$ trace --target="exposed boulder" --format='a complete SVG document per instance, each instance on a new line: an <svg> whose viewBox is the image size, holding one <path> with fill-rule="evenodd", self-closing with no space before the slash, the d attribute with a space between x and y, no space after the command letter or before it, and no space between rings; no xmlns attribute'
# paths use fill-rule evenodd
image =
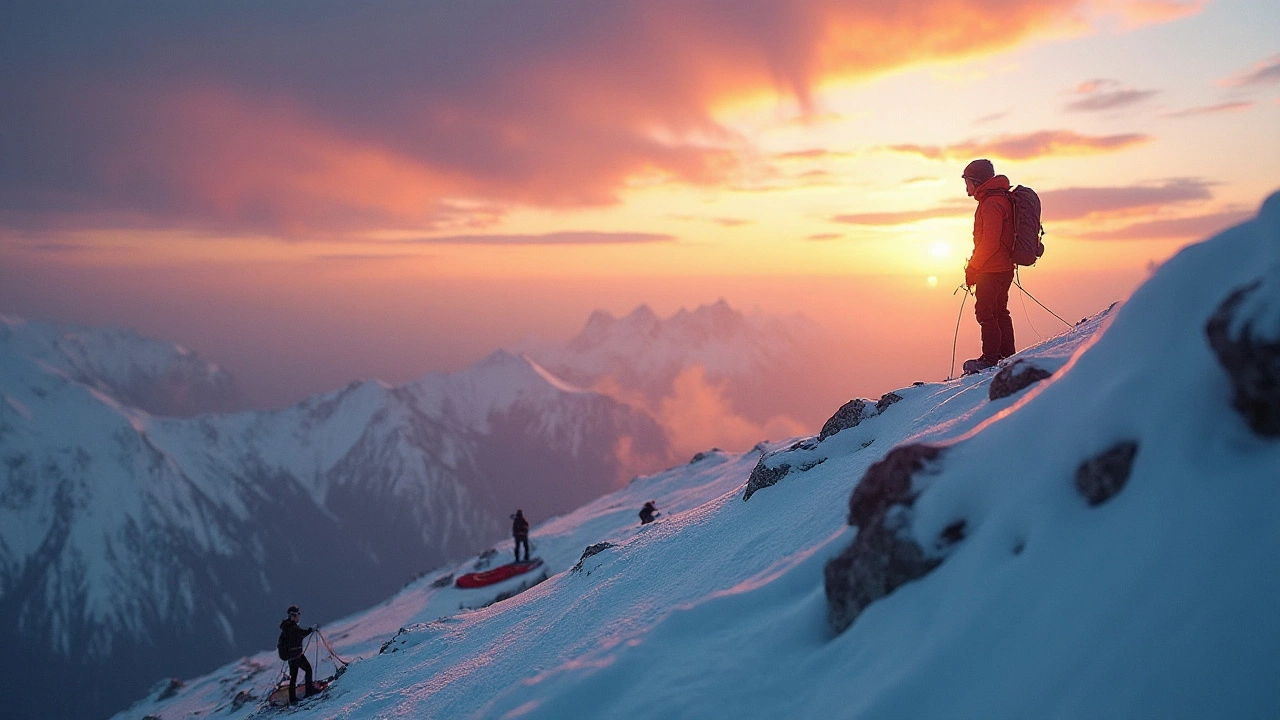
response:
<svg viewBox="0 0 1280 720"><path fill-rule="evenodd" d="M883 413L889 406L902 400L904 398L893 392L888 392L881 396L881 397L876 403L876 409L878 414Z"/></svg>
<svg viewBox="0 0 1280 720"><path fill-rule="evenodd" d="M854 541L839 555L824 566L825 591L828 603L828 624L834 634L842 633L867 606L904 584L927 574L943 561L937 552L926 551L910 534L910 509L918 492L913 487L912 477L938 459L945 449L940 447L918 444L896 448L870 467L851 495L848 521L859 528ZM941 545L952 545L964 537L964 524L962 520L948 526L941 539Z"/></svg>
<svg viewBox="0 0 1280 720"><path fill-rule="evenodd" d="M773 485L786 476L792 466L788 463L782 463L776 466L771 466L766 463L770 456L762 456L753 469L748 481L743 497L744 501L748 500L756 491Z"/></svg>
<svg viewBox="0 0 1280 720"><path fill-rule="evenodd" d="M1052 372L1044 369L1024 360L1017 360L1001 369L993 379L989 386L989 399L993 401L1014 395L1029 386L1035 383L1052 376Z"/></svg>
<svg viewBox="0 0 1280 720"><path fill-rule="evenodd" d="M862 527L872 520L883 515L890 506L897 504L909 506L914 502L915 496L912 490L912 477L929 463L937 460L944 450L942 447L922 444L900 446L888 452L884 458L870 466L850 497L848 521L850 525Z"/></svg>
<svg viewBox="0 0 1280 720"><path fill-rule="evenodd" d="M850 401L844 405L829 419L824 424L818 436L819 442L845 429L855 427L865 420L884 412L887 407L904 399L894 392L884 393L880 399L873 404L870 400L859 398Z"/></svg>
<svg viewBox="0 0 1280 720"><path fill-rule="evenodd" d="M1097 506L1108 500L1120 491L1127 483L1138 448L1137 441L1124 441L1114 445L1109 449L1080 465L1076 472L1075 485L1091 506Z"/></svg>
<svg viewBox="0 0 1280 720"><path fill-rule="evenodd" d="M1280 437L1280 267L1275 267L1269 276L1237 289L1223 301L1208 321L1205 330L1211 346L1231 380L1233 391L1232 404L1256 433L1270 437Z"/></svg>

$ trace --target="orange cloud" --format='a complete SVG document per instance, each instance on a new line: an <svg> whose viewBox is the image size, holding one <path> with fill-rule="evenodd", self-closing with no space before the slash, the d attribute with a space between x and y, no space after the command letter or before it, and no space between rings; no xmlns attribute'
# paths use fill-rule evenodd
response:
<svg viewBox="0 0 1280 720"><path fill-rule="evenodd" d="M897 152L919 155L930 160L956 161L982 157L992 157L1010 160L1028 160L1041 157L1094 155L1120 151L1152 141L1150 135L1134 133L1100 136L1086 136L1067 130L1046 130L1032 133L1000 136L987 140L971 140L947 146L927 146L911 144L892 145L887 148Z"/></svg>
<svg viewBox="0 0 1280 720"><path fill-rule="evenodd" d="M678 444L673 449L679 454L688 454L712 447L719 447L734 451L743 451L762 440L786 438L807 433L798 422L784 416L776 416L758 425L736 414L725 396L724 389L708 382L702 367L696 365L684 369L675 379L671 394L661 400L657 409L658 419L672 442Z"/></svg>
<svg viewBox="0 0 1280 720"><path fill-rule="evenodd" d="M1083 26L1093 0L917 0L809 0L764 4L722 4L656 0L642 3L590 3L583 12L526 2L499 15L478 4L345 6L315 5L288 9L256 4L235 24L170 5L125 7L93 24L70 26L44 43L13 46L0 125L28 141L9 150L0 184L0 223L30 227L67 225L180 227L299 238L390 229L482 228L516 204L560 208L612 204L623 190L641 178L707 186L734 186L746 141L716 122L715 111L726 103L766 93L788 94L807 104L812 86L827 79L871 76L907 66L1001 51L1034 36ZM14 37L38 37L48 18L35 13L8 28ZM1114 147L1095 141L1060 143L1056 152Z"/></svg>

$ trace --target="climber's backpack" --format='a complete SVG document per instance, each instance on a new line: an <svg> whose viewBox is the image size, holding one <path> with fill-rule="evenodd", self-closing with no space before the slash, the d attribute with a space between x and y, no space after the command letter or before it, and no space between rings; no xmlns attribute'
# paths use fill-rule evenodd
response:
<svg viewBox="0 0 1280 720"><path fill-rule="evenodd" d="M1031 266L1044 254L1044 246L1042 240L1044 232L1041 222L1041 203L1039 197L1031 188L1020 185L1007 192L1013 208L1014 239L1011 253L1013 262L1018 265Z"/></svg>
<svg viewBox="0 0 1280 720"><path fill-rule="evenodd" d="M282 631L279 637L277 644L278 657L282 660L289 660L296 656L291 652L287 645L287 639L284 632Z"/></svg>

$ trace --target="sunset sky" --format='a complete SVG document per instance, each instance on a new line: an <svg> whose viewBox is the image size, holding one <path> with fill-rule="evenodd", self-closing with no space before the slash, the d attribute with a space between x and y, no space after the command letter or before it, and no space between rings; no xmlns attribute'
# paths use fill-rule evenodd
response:
<svg viewBox="0 0 1280 720"><path fill-rule="evenodd" d="M453 370L528 336L568 338L596 307L622 314L645 302L661 314L723 298L742 311L801 312L830 330L848 360L822 378L835 398L879 394L905 383L945 378L960 297L952 295L971 245L973 203L958 176L969 159L988 156L1012 182L1033 186L1043 198L1048 252L1022 279L1028 290L1064 317L1075 321L1123 298L1161 261L1184 245L1251 216L1280 182L1280 4L1272 0L861 0L584 2L431 2L7 3L0 11L0 313L85 323L123 325L191 347L230 368L262 402L280 403L368 376L399 383L431 370ZM1011 300L1021 348L1063 328L1029 301ZM966 309L960 357L976 355L976 327Z"/></svg>

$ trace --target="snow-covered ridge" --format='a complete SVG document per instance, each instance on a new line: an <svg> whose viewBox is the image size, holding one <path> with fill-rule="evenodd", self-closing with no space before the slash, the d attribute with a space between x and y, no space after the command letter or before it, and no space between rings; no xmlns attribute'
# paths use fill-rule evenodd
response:
<svg viewBox="0 0 1280 720"><path fill-rule="evenodd" d="M1263 280L1243 308L1252 323L1226 321L1235 338L1252 326L1251 348L1280 352L1275 274L1280 271L1280 198L1267 200L1258 218L1185 250L1166 263L1128 302L1016 357L1003 371L896 390L876 413L852 413L822 438L797 438L738 455L718 453L649 477L534 529L532 541L549 568L549 579L506 601L466 612L516 585L461 591L447 581L483 561L478 557L412 584L386 602L325 627L340 653L359 658L328 691L300 711L325 717L853 717L1048 717L1271 718L1280 716L1280 512L1280 439L1252 427L1232 397L1238 379L1210 345L1205 326L1237 290ZM162 685L120 717L252 717L279 664L264 653L184 684ZM744 487L757 468L788 469L744 501ZM635 511L653 499L665 517L639 528Z"/></svg>
<svg viewBox="0 0 1280 720"><path fill-rule="evenodd" d="M69 378L93 388L126 405L144 410L152 414L186 416L237 409L240 402L234 379L217 365L176 344L143 337L133 330L37 321L0 313L0 354L13 354L41 362L66 374Z"/></svg>
<svg viewBox="0 0 1280 720"><path fill-rule="evenodd" d="M66 331L10 318L0 332L0 460L8 470L0 484L0 639L7 649L0 672L10 679L0 703L21 715L34 696L17 690L70 672L84 676L85 700L140 690L158 672L196 672L220 657L252 648L249 633L281 605L307 597L320 616L350 611L390 592L413 574L469 553L502 534L508 512L520 505L540 517L570 509L615 487L641 464L668 463L666 440L653 421L604 396L570 387L522 357L500 352L457 374L431 375L397 388L369 380L274 411L209 414L186 418L156 416L128 405L116 388L80 370L110 366L91 357L97 343L71 343L85 355L71 357ZM141 358L164 344L144 340L136 352L107 343L113 357ZM75 337L109 338L126 345L132 334L82 329ZM173 658L173 644L188 650Z"/></svg>

